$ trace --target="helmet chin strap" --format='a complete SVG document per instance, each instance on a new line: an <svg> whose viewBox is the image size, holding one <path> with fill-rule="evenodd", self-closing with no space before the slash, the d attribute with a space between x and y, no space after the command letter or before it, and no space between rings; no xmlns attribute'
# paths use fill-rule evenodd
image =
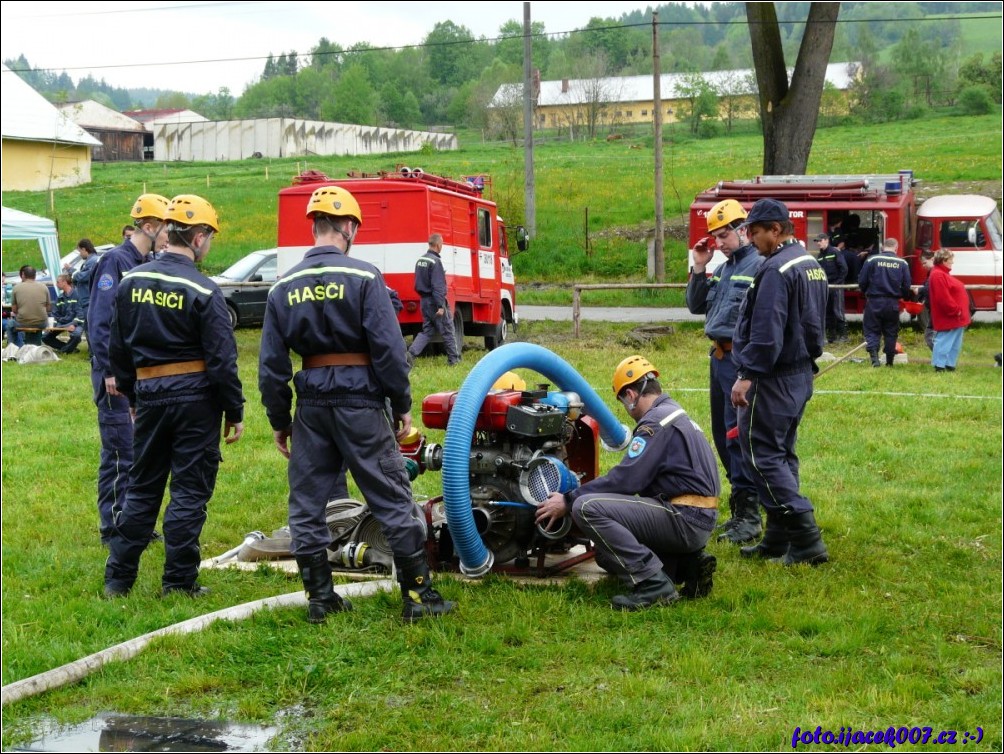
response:
<svg viewBox="0 0 1004 754"><path fill-rule="evenodd" d="M348 233L338 226L333 229L344 238L346 242L346 247L344 251L347 255L351 248L355 236L358 230L358 226L354 224L351 233Z"/></svg>

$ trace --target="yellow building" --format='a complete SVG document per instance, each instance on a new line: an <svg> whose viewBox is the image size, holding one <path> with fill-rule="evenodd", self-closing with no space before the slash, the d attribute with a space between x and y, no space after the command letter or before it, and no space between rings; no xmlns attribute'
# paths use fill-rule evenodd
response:
<svg viewBox="0 0 1004 754"><path fill-rule="evenodd" d="M2 71L2 85L0 89L2 130L2 191L44 190L80 185L91 181L91 148L102 144L88 134L4 65Z"/></svg>
<svg viewBox="0 0 1004 754"><path fill-rule="evenodd" d="M654 122L653 76L631 76L584 79L568 79L538 82L535 87L534 128L574 129L585 127L595 133L597 128L611 128L621 125ZM755 117L758 109L755 75L751 69L712 72L661 74L660 95L664 124L689 118L693 100L702 89L710 89L718 98L718 119L738 119ZM505 84L499 88L490 105L498 119L517 116L522 128L522 84ZM845 94L861 65L855 63L840 63L827 66L826 81L831 90ZM837 108L846 109L845 98L841 95Z"/></svg>

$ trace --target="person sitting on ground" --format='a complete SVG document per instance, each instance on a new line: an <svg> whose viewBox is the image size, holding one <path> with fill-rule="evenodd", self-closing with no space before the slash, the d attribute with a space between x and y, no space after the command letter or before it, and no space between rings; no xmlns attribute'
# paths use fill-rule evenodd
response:
<svg viewBox="0 0 1004 754"><path fill-rule="evenodd" d="M60 292L57 299L55 313L55 326L59 330L47 330L43 337L44 344L64 354L70 354L77 351L83 335L84 327L84 319L82 315L77 290L72 284L71 274L64 273L57 276L56 286ZM59 334L64 331L69 334L69 340L65 343L58 338Z"/></svg>
<svg viewBox="0 0 1004 754"><path fill-rule="evenodd" d="M48 287L36 280L36 269L30 265L23 265L20 270L21 282L15 285L11 297L11 315L8 319L7 330L8 344L13 343L20 347L26 343L40 344L43 331L47 325L52 306Z"/></svg>

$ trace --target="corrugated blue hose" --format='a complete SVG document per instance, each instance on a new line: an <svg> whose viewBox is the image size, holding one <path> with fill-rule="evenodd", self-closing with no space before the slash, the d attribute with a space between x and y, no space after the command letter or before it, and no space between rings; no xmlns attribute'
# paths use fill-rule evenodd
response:
<svg viewBox="0 0 1004 754"><path fill-rule="evenodd" d="M460 558L461 572L470 577L480 577L490 572L495 556L483 543L475 525L470 494L470 454L476 420L485 397L497 379L505 372L514 368L528 368L539 372L561 390L577 392L583 401L583 411L598 422L602 439L610 448L624 448L631 434L583 378L566 362L548 349L530 343L511 343L493 350L476 364L460 388L448 422L444 443L442 469L444 508L454 546Z"/></svg>

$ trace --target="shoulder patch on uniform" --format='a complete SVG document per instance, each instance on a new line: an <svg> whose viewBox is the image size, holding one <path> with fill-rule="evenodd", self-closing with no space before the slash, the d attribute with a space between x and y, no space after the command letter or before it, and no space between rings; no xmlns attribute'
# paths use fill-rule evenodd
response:
<svg viewBox="0 0 1004 754"><path fill-rule="evenodd" d="M646 439L639 437L635 437L629 445L628 454L629 458L636 458L642 454L646 447Z"/></svg>
<svg viewBox="0 0 1004 754"><path fill-rule="evenodd" d="M110 273L104 273L99 279L97 285L98 289L103 291L108 290L112 288L114 284L114 280Z"/></svg>

